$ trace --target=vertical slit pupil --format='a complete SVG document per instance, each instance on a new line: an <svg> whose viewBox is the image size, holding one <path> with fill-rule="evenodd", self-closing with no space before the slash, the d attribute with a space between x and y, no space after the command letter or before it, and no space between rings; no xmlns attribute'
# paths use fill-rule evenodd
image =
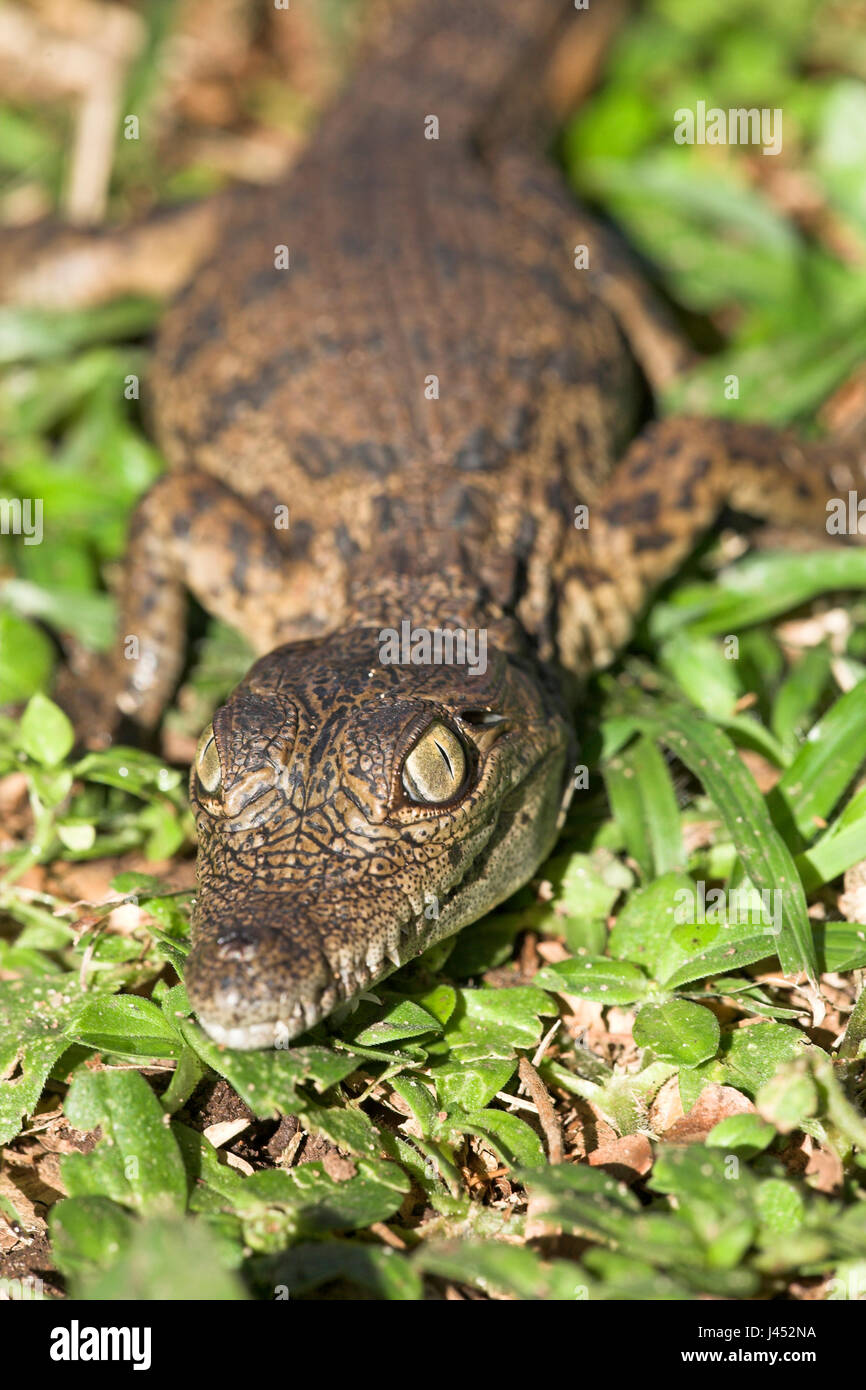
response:
<svg viewBox="0 0 866 1390"><path fill-rule="evenodd" d="M453 766L449 757L446 751L440 743L436 740L436 745L442 756L448 770L449 775L453 778L454 774Z"/></svg>

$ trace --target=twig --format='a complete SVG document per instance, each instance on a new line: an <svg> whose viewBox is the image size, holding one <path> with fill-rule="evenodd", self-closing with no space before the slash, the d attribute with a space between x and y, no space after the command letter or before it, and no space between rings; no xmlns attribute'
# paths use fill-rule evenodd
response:
<svg viewBox="0 0 866 1390"><path fill-rule="evenodd" d="M383 1222L377 1221L372 1224L369 1228L370 1232L377 1235L387 1246L397 1250L404 1251L408 1249L407 1243L397 1233L393 1231Z"/></svg>
<svg viewBox="0 0 866 1390"><path fill-rule="evenodd" d="M496 1092L496 1098L507 1104L512 1109L522 1109L538 1115L538 1107L531 1101L523 1098L519 1095L512 1095L505 1091Z"/></svg>
<svg viewBox="0 0 866 1390"><path fill-rule="evenodd" d="M548 1092L537 1071L527 1058L520 1058L518 1071L521 1080L537 1106L539 1118L547 1143L548 1157L551 1164L561 1163L563 1159L562 1133L561 1126Z"/></svg>
<svg viewBox="0 0 866 1390"><path fill-rule="evenodd" d="M542 1039L537 1048L532 1060L532 1066L537 1067L544 1056L552 1039L560 1027L562 1020L558 1017Z"/></svg>

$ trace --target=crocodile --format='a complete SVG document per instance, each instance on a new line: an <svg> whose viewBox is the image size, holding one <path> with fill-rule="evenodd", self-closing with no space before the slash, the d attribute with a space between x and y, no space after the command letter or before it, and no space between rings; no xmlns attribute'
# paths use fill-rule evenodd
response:
<svg viewBox="0 0 866 1390"><path fill-rule="evenodd" d="M108 708L146 728L156 725L183 669L186 593L246 635L258 659L200 737L189 783L198 836L197 887L186 986L203 1028L218 1043L243 1049L286 1044L429 947L478 919L529 881L555 845L574 786L575 740L587 677L615 659L656 587L684 561L724 507L823 533L828 489L843 494L863 472L860 441L803 441L765 426L693 417L648 418L648 400L689 362L689 349L617 237L575 203L536 136L586 80L586 54L596 52L598 13L556 0L430 0L401 7L374 53L352 78L289 175L275 186L234 194L193 211L194 237L166 218L151 238L150 276L181 286L159 329L148 390L153 429L170 467L134 510L124 568L117 649L100 691ZM135 281L140 257L116 255L106 276L82 233L75 273L60 280L109 293ZM35 298L46 268L21 291Z"/></svg>

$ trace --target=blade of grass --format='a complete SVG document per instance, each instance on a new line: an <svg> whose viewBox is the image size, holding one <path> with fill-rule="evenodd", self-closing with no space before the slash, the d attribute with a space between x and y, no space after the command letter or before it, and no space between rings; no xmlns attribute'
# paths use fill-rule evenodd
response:
<svg viewBox="0 0 866 1390"><path fill-rule="evenodd" d="M866 756L866 681L841 696L819 722L813 726L796 756L768 797L768 806L775 822L790 843L792 827L807 844L812 839L858 771Z"/></svg>
<svg viewBox="0 0 866 1390"><path fill-rule="evenodd" d="M815 888L829 882L866 857L866 787L862 789L853 796L837 819L820 839L797 857L796 861L806 892L811 891Z"/></svg>
<svg viewBox="0 0 866 1390"><path fill-rule="evenodd" d="M770 722L774 734L784 746L792 751L796 750L798 734L804 733L830 676L830 652L825 643L804 652L800 659L780 686L773 703Z"/></svg>
<svg viewBox="0 0 866 1390"><path fill-rule="evenodd" d="M156 322L160 305L154 300L129 298L89 309L59 313L27 308L7 307L0 309L0 364L57 357L78 346L134 336L148 331Z"/></svg>
<svg viewBox="0 0 866 1390"><path fill-rule="evenodd" d="M774 945L785 974L806 973L812 985L816 984L818 970L815 947L807 911L805 895L792 855L771 819L764 799L728 737L696 712L684 706L661 706L658 711L641 718L641 723L676 754L702 783L722 816L744 866L757 891L781 892L782 913L780 934L767 942Z"/></svg>
<svg viewBox="0 0 866 1390"><path fill-rule="evenodd" d="M627 749L604 765L603 773L612 811L625 836L628 849L646 876L657 876L684 867L685 859L677 800L667 763L652 738L640 737Z"/></svg>
<svg viewBox="0 0 866 1390"><path fill-rule="evenodd" d="M670 603L657 605L650 617L650 632L655 639L662 638L684 625L694 635L740 632L743 628L772 618L797 607L820 594L837 590L866 590L866 551L838 549L805 554L769 553L749 558L721 574L714 584L682 587Z"/></svg>

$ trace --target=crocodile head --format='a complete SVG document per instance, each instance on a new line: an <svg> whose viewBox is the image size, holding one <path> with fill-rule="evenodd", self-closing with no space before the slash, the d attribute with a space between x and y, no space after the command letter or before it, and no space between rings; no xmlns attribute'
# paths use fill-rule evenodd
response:
<svg viewBox="0 0 866 1390"><path fill-rule="evenodd" d="M374 630L361 627L325 639L282 646L257 662L202 735L190 780L199 841L198 887L186 981L191 1001L211 1038L236 1048L282 1045L437 941L482 915L525 883L552 847L568 798L569 727L538 668L501 649L488 651L485 671L463 665L382 665Z"/></svg>

